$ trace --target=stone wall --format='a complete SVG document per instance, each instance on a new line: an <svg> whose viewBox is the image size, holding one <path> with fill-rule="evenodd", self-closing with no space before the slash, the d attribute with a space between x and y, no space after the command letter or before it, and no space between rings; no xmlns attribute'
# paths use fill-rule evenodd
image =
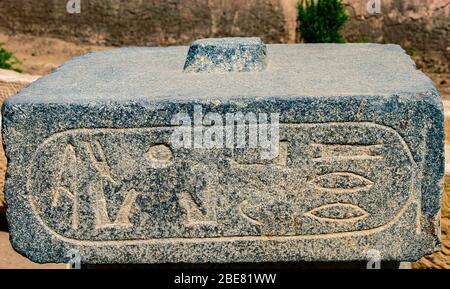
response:
<svg viewBox="0 0 450 289"><path fill-rule="evenodd" d="M45 35L109 45L167 45L187 43L197 38L223 36L257 35L263 37L266 42L286 42L288 34L285 26L283 5L277 0L148 0L144 1L138 0L127 1L115 0L81 0L81 14L67 14L66 9L66 0L1 0L0 5L0 27L8 32L29 33L36 35Z"/></svg>
<svg viewBox="0 0 450 289"><path fill-rule="evenodd" d="M299 39L296 33L296 0L133 0L129 1L113 0L81 0L81 14L68 14L66 10L67 0L1 0L0 5L0 31L11 34L21 33L62 38L66 40L104 45L162 45L185 44L197 38L232 36L260 36L268 43L281 43L294 42ZM387 42L400 44L415 56L419 67L438 73L449 73L450 53L450 0L381 0L381 14L369 15L366 8L368 0L343 0L351 18L342 31L350 42Z"/></svg>
<svg viewBox="0 0 450 289"><path fill-rule="evenodd" d="M343 33L349 41L356 42L397 43L407 50L415 59L419 68L436 73L450 73L450 0L382 0L381 10L381 14L368 15L367 10L367 0L344 0L347 6L347 12L352 18L343 29Z"/></svg>

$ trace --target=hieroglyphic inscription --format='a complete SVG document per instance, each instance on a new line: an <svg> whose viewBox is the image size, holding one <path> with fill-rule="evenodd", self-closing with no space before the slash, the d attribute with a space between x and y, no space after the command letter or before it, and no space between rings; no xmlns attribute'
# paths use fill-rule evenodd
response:
<svg viewBox="0 0 450 289"><path fill-rule="evenodd" d="M337 193L347 193L358 192L368 190L374 185L374 182L370 180L365 177L355 173L349 172L335 172L327 174L318 176L314 179L310 181L314 186L318 190L323 191L327 191Z"/></svg>
<svg viewBox="0 0 450 289"><path fill-rule="evenodd" d="M327 204L314 209L310 211L305 213L304 215L320 220L338 222L344 222L355 221L367 217L368 213L364 210L357 206L352 204L338 203L334 203L330 204Z"/></svg>
<svg viewBox="0 0 450 289"><path fill-rule="evenodd" d="M70 198L73 203L72 215L71 220L72 228L77 229L79 224L78 215L78 209L79 205L76 184L78 182L77 177L77 161L75 152L74 148L71 144L67 144L63 154L62 165L56 177L56 186L52 192L53 197L52 204L53 208L58 206L61 194L63 194L69 198Z"/></svg>
<svg viewBox="0 0 450 289"><path fill-rule="evenodd" d="M89 186L89 192L95 196L95 212L96 228L102 228L114 226L132 226L132 225L128 217L137 196L137 192L135 190L131 190L124 193L125 197L123 202L114 221L111 221L107 210L107 203L103 189L103 180L101 178L98 183L91 183ZM112 176L110 165L109 167L104 151L100 142L95 140L94 145L85 141L83 144L86 150L90 160L100 177L114 184L118 184Z"/></svg>
<svg viewBox="0 0 450 289"><path fill-rule="evenodd" d="M279 156L272 160L259 160L257 149L241 149L230 152L216 150L172 149L169 139L171 128L111 129L75 130L51 138L41 147L40 151L54 151L41 160L41 166L58 171L47 181L53 196L51 204L56 207L61 203L60 195L65 194L73 203L72 229L87 239L101 240L110 238L108 229L126 233L127 238L137 239L191 237L249 236L263 234L279 236L306 236L368 230L381 227L395 219L411 201L410 193L415 165L408 148L400 136L390 128L368 123L332 123L318 124L281 125ZM49 191L41 190L35 197L43 220L51 215L44 197L39 199L39 194L44 195ZM59 166L52 168L52 155L60 155ZM66 215L57 216L52 210L52 218L58 217L62 223ZM58 231L70 237L71 231ZM84 220L81 228L79 219ZM390 178L395 173L396 179ZM374 195L378 198L367 198ZM120 234L114 238L122 238Z"/></svg>
<svg viewBox="0 0 450 289"><path fill-rule="evenodd" d="M96 169L98 174L102 177L105 178L113 183L117 183L116 182L112 176L110 167L109 166L107 162L106 157L104 153L101 145L99 141L96 141L92 144L88 142L82 142L85 147L88 154L90 160Z"/></svg>
<svg viewBox="0 0 450 289"><path fill-rule="evenodd" d="M115 184L117 183L112 176L110 168L100 142L96 141L92 144L87 142L82 142L91 162L96 169L100 177L99 183L90 183L88 190L91 194L95 196L94 210L96 223L95 228L102 228L114 226L132 226L128 218L132 207L138 194L136 191L132 190L125 192L125 198L114 221L111 221L107 211L107 202L104 195L102 183L104 179ZM73 145L66 146L62 163L62 168L57 175L56 188L52 191L53 197L52 206L57 207L59 202L60 194L64 194L70 198L73 203L72 216L72 228L76 230L79 225L79 201L76 187L78 183L77 174L77 156Z"/></svg>
<svg viewBox="0 0 450 289"><path fill-rule="evenodd" d="M125 198L123 202L120 207L115 220L111 222L107 209L107 202L103 191L103 187L100 181L99 185L95 183L91 183L89 187L89 192L95 196L95 218L96 224L95 228L99 229L100 228L110 227L117 226L122 226L127 227L132 225L129 219L130 212L138 194L137 192L133 190L125 192Z"/></svg>
<svg viewBox="0 0 450 289"><path fill-rule="evenodd" d="M318 149L318 155L314 159L315 161L334 160L349 160L368 159L372 159L376 160L381 158L381 149L383 148L383 144L363 145L353 144L349 145L343 144L326 144L328 143L316 144L316 143L311 145Z"/></svg>

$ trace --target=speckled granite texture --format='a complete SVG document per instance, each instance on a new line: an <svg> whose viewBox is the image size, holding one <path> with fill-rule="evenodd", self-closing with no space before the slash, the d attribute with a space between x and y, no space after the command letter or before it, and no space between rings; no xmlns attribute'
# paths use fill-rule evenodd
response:
<svg viewBox="0 0 450 289"><path fill-rule="evenodd" d="M260 38L222 38L204 39L198 40L191 44L186 60L184 68L184 72L241 72L260 71L266 68L266 47Z"/></svg>
<svg viewBox="0 0 450 289"><path fill-rule="evenodd" d="M68 62L53 73L37 81L5 102L3 109L3 134L8 162L6 185L7 213L12 244L17 250L36 262L66 262L69 249L79 250L83 263L239 262L286 261L338 261L365 260L369 249L379 250L383 260L413 261L439 247L439 217L444 167L444 139L442 103L430 79L414 68L413 62L399 46L367 44L318 44L314 45L267 45L267 66L264 70L249 72L183 73L188 47L153 48L125 48L84 55ZM172 116L182 111L192 116L195 105L201 105L203 113L278 113L280 122L280 153L276 160L264 163L231 149L196 149L174 148L169 138L175 128L171 123Z"/></svg>

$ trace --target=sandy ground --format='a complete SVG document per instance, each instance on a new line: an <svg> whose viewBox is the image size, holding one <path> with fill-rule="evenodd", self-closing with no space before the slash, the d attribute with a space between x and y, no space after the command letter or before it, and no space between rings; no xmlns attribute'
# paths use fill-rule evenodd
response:
<svg viewBox="0 0 450 289"><path fill-rule="evenodd" d="M25 73L35 75L43 75L47 74L67 60L71 59L72 57L93 51L100 51L108 48L109 47L77 44L53 38L39 37L24 35L9 36L0 32L0 43L5 43L4 47L13 52L16 57L23 63L17 66Z"/></svg>
<svg viewBox="0 0 450 289"><path fill-rule="evenodd" d="M36 75L46 75L65 61L73 57L87 52L108 49L108 47L78 44L67 42L57 39L41 37L36 37L23 35L9 36L0 33L0 42L6 43L5 47L14 53L23 63L17 66L22 69L24 73ZM441 251L421 260L412 265L415 268L450 268L450 172L446 180L446 184L445 195L443 201L444 205L442 227L442 239L443 243ZM66 268L66 264L48 264L42 265L33 263L13 250L10 244L6 226L6 221L4 215L0 215L0 268ZM444 100L448 100L449 102L445 102L448 116L446 121L447 131L448 129L446 143L450 144L450 74L436 74L425 71L430 78L434 81ZM450 146L449 146L447 155L450 155Z"/></svg>

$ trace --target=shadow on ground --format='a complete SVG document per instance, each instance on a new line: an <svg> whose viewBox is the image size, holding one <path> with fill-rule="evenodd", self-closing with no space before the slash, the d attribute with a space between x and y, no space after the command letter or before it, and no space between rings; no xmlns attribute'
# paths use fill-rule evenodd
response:
<svg viewBox="0 0 450 289"><path fill-rule="evenodd" d="M3 232L7 232L8 230L7 222L6 218L6 214L0 214L0 231Z"/></svg>

